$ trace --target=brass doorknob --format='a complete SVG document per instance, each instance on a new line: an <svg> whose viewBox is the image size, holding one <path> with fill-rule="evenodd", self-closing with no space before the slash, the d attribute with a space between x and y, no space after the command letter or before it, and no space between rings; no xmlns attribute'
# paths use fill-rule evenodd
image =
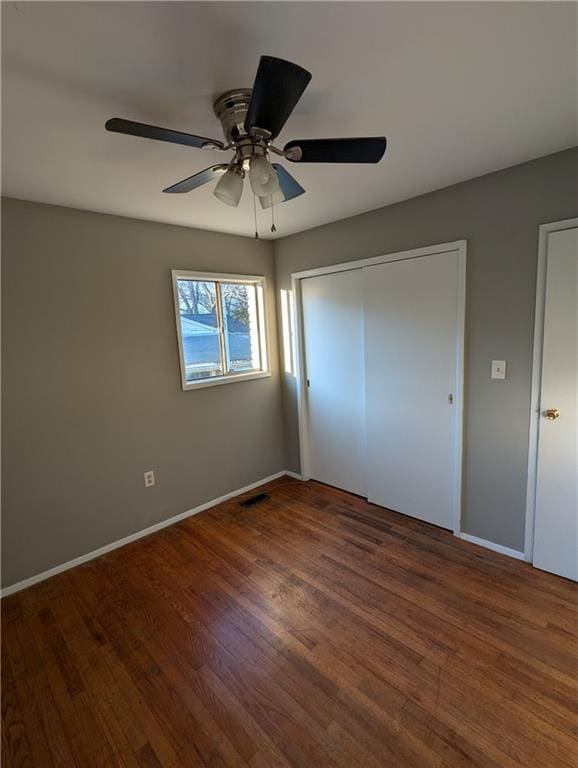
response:
<svg viewBox="0 0 578 768"><path fill-rule="evenodd" d="M556 419L560 416L560 414L559 410L555 408L551 408L544 411L543 410L543 415L547 420L551 420L552 421Z"/></svg>

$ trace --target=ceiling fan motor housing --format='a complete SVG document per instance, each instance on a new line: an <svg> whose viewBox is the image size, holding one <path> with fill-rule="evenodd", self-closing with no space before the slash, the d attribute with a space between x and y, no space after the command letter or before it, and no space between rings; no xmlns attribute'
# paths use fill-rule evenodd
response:
<svg viewBox="0 0 578 768"><path fill-rule="evenodd" d="M266 155L268 142L267 132L256 129L253 136L249 136L246 131L244 125L252 94L252 89L235 89L224 93L215 101L213 106L215 115L221 123L226 142L235 148L237 162L246 167L250 158L256 155Z"/></svg>

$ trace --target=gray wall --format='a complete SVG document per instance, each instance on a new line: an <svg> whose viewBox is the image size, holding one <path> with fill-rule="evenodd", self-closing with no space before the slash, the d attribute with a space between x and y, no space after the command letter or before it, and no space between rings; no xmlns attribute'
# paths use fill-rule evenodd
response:
<svg viewBox="0 0 578 768"><path fill-rule="evenodd" d="M463 528L466 532L518 550L524 549L524 534L529 416L538 225L578 215L578 149L572 149L358 216L275 241L276 279L277 289L290 288L290 274L296 271L465 238L468 242ZM295 380L283 374L284 406L288 469L299 471L299 455ZM507 381L490 381L490 359L507 359Z"/></svg>
<svg viewBox="0 0 578 768"><path fill-rule="evenodd" d="M278 471L284 467L283 432L274 305L272 243L7 199L2 204L3 296L3 587L14 583ZM268 278L273 377L186 392L181 391L170 273L171 268L261 274ZM143 470L156 469L157 487L144 489Z"/></svg>

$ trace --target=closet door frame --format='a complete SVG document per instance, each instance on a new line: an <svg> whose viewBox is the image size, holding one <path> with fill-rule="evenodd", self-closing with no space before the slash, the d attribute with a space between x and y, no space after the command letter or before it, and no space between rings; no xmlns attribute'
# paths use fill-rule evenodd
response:
<svg viewBox="0 0 578 768"><path fill-rule="evenodd" d="M466 293L466 261L467 241L464 239L451 242L402 251L293 273L291 277L294 301L296 336L295 374L297 383L297 396L301 475L303 480L311 480L307 404L307 392L304 338L304 328L301 280L306 278L367 267L394 261L404 260L456 251L458 259L458 307L456 333L456 377L454 399L454 480L452 517L454 534L459 535L461 531L463 440L463 418L465 315Z"/></svg>

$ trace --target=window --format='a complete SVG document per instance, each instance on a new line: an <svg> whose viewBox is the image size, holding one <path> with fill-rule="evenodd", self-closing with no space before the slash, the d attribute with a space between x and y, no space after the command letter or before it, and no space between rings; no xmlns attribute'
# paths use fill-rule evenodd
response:
<svg viewBox="0 0 578 768"><path fill-rule="evenodd" d="M173 285L182 382L183 389L188 389L270 375L268 370L264 300L264 277L219 275L173 271Z"/></svg>
<svg viewBox="0 0 578 768"><path fill-rule="evenodd" d="M283 289L280 292L282 328L284 359L284 369L286 373L295 376L296 372L295 328L294 325L294 315L293 296L292 291Z"/></svg>

